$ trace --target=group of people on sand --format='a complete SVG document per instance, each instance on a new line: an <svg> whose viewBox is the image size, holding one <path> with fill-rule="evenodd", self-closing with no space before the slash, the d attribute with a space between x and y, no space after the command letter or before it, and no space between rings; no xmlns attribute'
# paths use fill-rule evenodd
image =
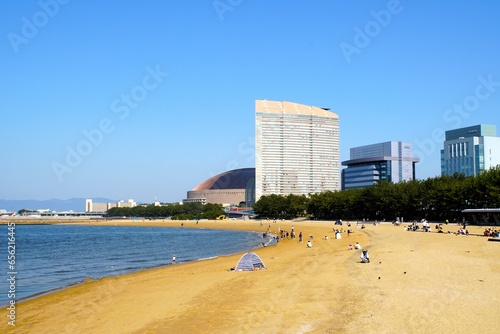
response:
<svg viewBox="0 0 500 334"><path fill-rule="evenodd" d="M443 229L443 224L436 224L435 227L437 233L446 233L454 235L463 235L468 236L469 234L466 223L464 223L463 226L458 229L456 233L450 231L446 232ZM484 229L483 235L489 237L500 237L500 230L494 229L491 227ZM420 229L420 228L417 222L414 222L409 225L403 228L407 231L416 231ZM427 232L431 232L430 224L424 220L422 226L422 231Z"/></svg>
<svg viewBox="0 0 500 334"><path fill-rule="evenodd" d="M419 227L417 222L413 222L413 223L405 227L405 230L408 231L416 231L421 227Z"/></svg>
<svg viewBox="0 0 500 334"><path fill-rule="evenodd" d="M283 239L290 239L290 237L291 235L293 240L294 236L294 235L289 233L289 232L284 230L280 230L280 238Z"/></svg>
<svg viewBox="0 0 500 334"><path fill-rule="evenodd" d="M496 230L498 229L493 230L493 228L489 227L490 228L486 228L483 234L484 236L498 238L500 237L500 231Z"/></svg>
<svg viewBox="0 0 500 334"><path fill-rule="evenodd" d="M369 263L370 261L370 259L369 254L367 249L363 249L360 254L361 262L364 263ZM353 250L353 249L357 250L361 249L361 246L357 241L354 246L351 244L349 244L349 250Z"/></svg>
<svg viewBox="0 0 500 334"><path fill-rule="evenodd" d="M414 222L409 225L404 227L405 230L408 231L416 231L420 229L419 223L418 222ZM425 232L431 232L431 227L429 223L429 222L424 219L423 219L421 223L422 225L422 231ZM436 224L436 229L438 229L438 227Z"/></svg>
<svg viewBox="0 0 500 334"><path fill-rule="evenodd" d="M287 240L291 239L295 239L296 237L296 235L295 230L293 225L290 232L285 230L281 230L281 228L278 228L279 230L280 235L281 239L285 239L286 238ZM300 239L299 241L301 241Z"/></svg>
<svg viewBox="0 0 500 334"><path fill-rule="evenodd" d="M370 257L367 249L363 249L360 254L361 262L362 263L370 263ZM354 246L351 244L349 244L349 250L354 250L352 249L359 250L361 249L361 246L357 241L354 245ZM311 236L306 245L307 248L312 248L312 244L311 240L312 240ZM325 240L327 240L327 236L325 236Z"/></svg>
<svg viewBox="0 0 500 334"><path fill-rule="evenodd" d="M370 257L367 249L363 249L360 254L361 262L362 263L369 263L370 261ZM351 244L349 244L349 250L354 250L352 249L359 250L361 249L361 246L357 241L354 245L354 246Z"/></svg>
<svg viewBox="0 0 500 334"><path fill-rule="evenodd" d="M291 232L286 231L279 229L281 239L295 239L295 230L293 226L291 228ZM369 254L367 249L363 249L360 254L361 263L369 263L370 259ZM341 234L345 231L341 228L339 229L333 228L335 239L341 239ZM361 245L357 242L353 245L349 243L349 250L361 250ZM311 234L306 244L306 248L313 248L312 242L314 238L312 234ZM304 241L303 240L303 234L304 233L300 232L298 237L300 242ZM347 229L348 236L354 232L350 229ZM328 240L329 239L327 235L325 235L324 240ZM362 227L364 229L364 223ZM350 224L347 225L350 227Z"/></svg>

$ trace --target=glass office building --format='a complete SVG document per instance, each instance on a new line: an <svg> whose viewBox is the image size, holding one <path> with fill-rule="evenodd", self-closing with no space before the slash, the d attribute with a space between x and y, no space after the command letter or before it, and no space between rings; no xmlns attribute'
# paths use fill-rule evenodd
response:
<svg viewBox="0 0 500 334"><path fill-rule="evenodd" d="M446 175L450 176L456 173L462 174L466 176L476 176L481 172L487 170L500 164L500 137L496 136L496 125L486 125L482 124L473 126L450 130L445 132L445 139L441 153L441 175Z"/></svg>
<svg viewBox="0 0 500 334"><path fill-rule="evenodd" d="M257 201L262 195L276 194L281 195L293 194L298 195L322 192L328 190L340 190L339 116L326 109L289 102L282 102L263 100L256 100L256 149L255 196Z"/></svg>
<svg viewBox="0 0 500 334"><path fill-rule="evenodd" d="M395 141L391 141L381 143L352 148L350 150L350 160L342 162L342 165L348 167L342 170L342 189L349 189L369 187L380 181L384 180L395 183L413 180L415 179L415 164L420 160L413 157L412 144L407 142Z"/></svg>

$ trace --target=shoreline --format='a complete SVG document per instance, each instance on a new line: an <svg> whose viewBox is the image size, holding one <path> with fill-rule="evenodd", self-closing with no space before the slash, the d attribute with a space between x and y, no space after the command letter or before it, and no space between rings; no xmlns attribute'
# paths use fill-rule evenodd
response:
<svg viewBox="0 0 500 334"><path fill-rule="evenodd" d="M16 327L5 327L5 323L0 323L0 327L19 333L39 332L94 333L114 332L125 333L157 333L166 332L199 333L311 333L367 331L372 332L421 332L444 331L495 333L496 297L500 291L495 279L500 273L500 267L497 263L498 243L488 242L486 237L460 236L444 233L414 233L402 230L405 224L396 227L386 223L375 226L367 224L364 230L353 228L355 233L348 238L344 232L339 240L333 239L333 222L299 222L289 221L260 225L259 221L228 221L199 224L187 221L183 227L249 230L260 232L271 224L271 230L295 228L295 232L303 231L306 237L313 233L313 248L308 248L295 240L280 240L277 246L260 248L256 251L268 269L252 272L229 272L228 269L236 264L242 253L179 265L151 269L85 283L19 303L16 310L19 317ZM348 249L348 244L358 241L369 250L373 260L371 264L360 264L358 252ZM466 319L458 318L453 314L466 314L469 308L474 309L474 316ZM158 226L158 223L141 222L141 226ZM6 309L1 309L0 317L5 319ZM169 226L176 227L180 222L169 222ZM454 232L458 225L448 225Z"/></svg>
<svg viewBox="0 0 500 334"><path fill-rule="evenodd" d="M16 303L20 303L31 300L63 290L90 282L95 282L105 278L113 278L144 271L160 268L167 268L173 265L169 263L166 263L158 265L151 265L144 267L127 270L127 269L114 274L110 274L99 277L82 277L81 279L56 287L41 291L16 299ZM176 263L177 266L195 262L215 259L221 256L228 256L241 254L272 245L268 245L271 240L267 239L266 246L261 245L264 243L255 244L255 247L230 253L224 253L208 257L190 258L186 258L181 261ZM119 224L115 225L112 221L110 224L101 225L100 223L92 224L93 227L131 227L129 228L138 227L178 228L182 228L178 226L138 225L135 224L129 225L127 221L126 224ZM51 225L61 225L66 226L70 225L77 226L89 226L89 224L80 222L69 223L56 221L49 224L45 222L39 224L35 223L25 224L18 224L26 226ZM210 230L208 229L217 230L235 231L233 229L217 229L209 227L204 227L200 228L194 227L185 227L191 229ZM240 232L246 232L254 234L256 238L262 234L258 231L243 230ZM8 307L9 303L9 300L0 302L0 308Z"/></svg>

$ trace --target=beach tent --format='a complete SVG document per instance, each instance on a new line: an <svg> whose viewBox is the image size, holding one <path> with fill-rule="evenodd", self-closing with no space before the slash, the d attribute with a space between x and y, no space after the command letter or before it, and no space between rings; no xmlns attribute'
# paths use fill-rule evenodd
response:
<svg viewBox="0 0 500 334"><path fill-rule="evenodd" d="M252 252L250 252L243 255L238 262L238 263L235 268L236 271L252 271L256 269L264 269L266 268L264 264L258 255Z"/></svg>

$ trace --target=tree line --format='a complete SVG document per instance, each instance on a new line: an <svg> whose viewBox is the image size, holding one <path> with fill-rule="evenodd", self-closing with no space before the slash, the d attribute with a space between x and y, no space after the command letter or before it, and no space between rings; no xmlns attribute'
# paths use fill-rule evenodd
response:
<svg viewBox="0 0 500 334"><path fill-rule="evenodd" d="M167 204L159 206L152 205L131 207L133 208L125 207L115 207L108 210L106 216L109 217L134 217L157 218L168 218L180 220L205 219L214 219L224 214L224 210L221 204L202 204L197 202L195 203L177 204L179 203L171 204Z"/></svg>
<svg viewBox="0 0 500 334"><path fill-rule="evenodd" d="M460 212L465 209L492 208L500 208L500 165L476 176L465 177L462 173L451 176L442 176L420 180L415 180L398 183L391 183L387 181L381 181L367 188L338 191L329 191L308 195L272 195L262 196L253 207L255 212L260 218L283 219L291 219L301 217L324 220L344 219L351 220L360 220L365 219L383 221L393 221L398 217L403 217L405 221L425 219L436 221L450 221L461 220L464 215Z"/></svg>

